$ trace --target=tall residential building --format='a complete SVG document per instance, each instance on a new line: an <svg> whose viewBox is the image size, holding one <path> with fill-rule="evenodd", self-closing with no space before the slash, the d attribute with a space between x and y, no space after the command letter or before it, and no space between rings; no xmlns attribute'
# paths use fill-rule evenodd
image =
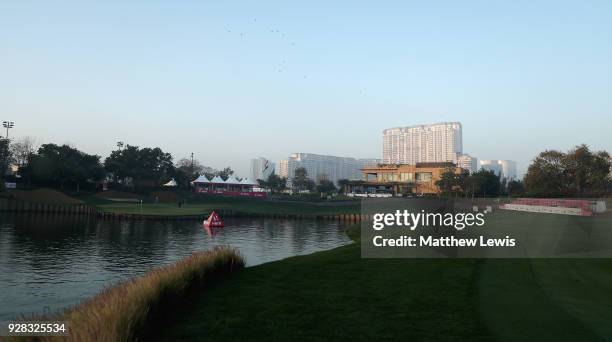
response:
<svg viewBox="0 0 612 342"><path fill-rule="evenodd" d="M360 169L366 167L374 166L380 163L380 159L359 159L348 157L341 157L308 153L294 153L286 160L279 161L279 175L285 176L290 180L295 176L295 170L302 167L306 169L308 177L316 182L325 179L329 180L337 184L338 180L343 179L348 179L353 180L360 179L362 175ZM285 171L285 162L286 164L286 174Z"/></svg>
<svg viewBox="0 0 612 342"><path fill-rule="evenodd" d="M278 176L286 178L290 178L287 176L289 175L288 170L288 163L289 163L288 159L283 159L285 160L280 160L278 163L278 168L277 172L276 172Z"/></svg>
<svg viewBox="0 0 612 342"><path fill-rule="evenodd" d="M493 171L503 179L504 178L507 180L512 180L517 179L517 171L516 162L509 160L480 160L480 167L483 169Z"/></svg>
<svg viewBox="0 0 612 342"><path fill-rule="evenodd" d="M478 159L468 154L459 154L457 157L457 166L472 173L477 171L478 169Z"/></svg>
<svg viewBox="0 0 612 342"><path fill-rule="evenodd" d="M419 162L451 162L456 163L457 155L462 153L462 127L460 122L444 122L434 124L392 128L383 131L383 163L388 164L407 164L414 165Z"/></svg>
<svg viewBox="0 0 612 342"><path fill-rule="evenodd" d="M250 179L254 181L259 180L257 179L267 180L270 175L274 173L275 165L270 161L262 157L258 157L260 158L251 159L250 164Z"/></svg>
<svg viewBox="0 0 612 342"><path fill-rule="evenodd" d="M371 159L365 158L363 159L358 159L359 167L360 169L365 168L371 168L376 167L380 164L382 164L382 159Z"/></svg>

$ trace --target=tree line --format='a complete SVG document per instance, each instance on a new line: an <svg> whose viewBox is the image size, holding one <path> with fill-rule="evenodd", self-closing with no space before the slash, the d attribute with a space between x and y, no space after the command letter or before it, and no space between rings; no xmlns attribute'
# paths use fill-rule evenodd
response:
<svg viewBox="0 0 612 342"><path fill-rule="evenodd" d="M111 186L126 187L157 187L167 182L171 179L175 179L179 187L188 187L190 182L200 175L205 175L210 178L218 175L225 180L235 172L229 166L219 171L203 166L196 160L182 159L175 164L172 155L157 147L152 148L130 145L122 146L112 151L108 157L103 160L100 156L86 153L66 144L61 145L48 143L36 147L34 139L26 137L12 143L5 139L0 139L0 154L1 166L6 170L11 163L18 166L18 174L20 181L32 185L57 187L61 189L68 187L78 190L82 185L92 189L98 187L101 181L107 181Z"/></svg>
<svg viewBox="0 0 612 342"><path fill-rule="evenodd" d="M305 168L301 167L294 170L294 177L291 178L291 184L293 189L299 192L302 191L309 191L307 192L315 191L319 193L332 193L337 191L335 184L324 176L321 176L317 182L310 178ZM278 176L273 172L266 180L260 179L257 180L261 188L269 189L273 193L279 193L287 189L287 178Z"/></svg>
<svg viewBox="0 0 612 342"><path fill-rule="evenodd" d="M601 196L612 192L611 164L612 160L606 151L591 151L586 144L582 144L565 153L555 150L548 150L540 153L529 166L527 172L522 180L510 180L502 179L492 171L482 169L471 174L466 171L457 172L454 167L445 170L436 184L444 195L458 196L493 197L502 195L534 197L586 197Z"/></svg>
<svg viewBox="0 0 612 342"><path fill-rule="evenodd" d="M235 172L229 166L219 171L203 166L196 160L183 158L174 164L172 155L157 147L153 148L128 145L119 147L103 160L100 156L86 153L66 144L61 145L49 143L36 147L34 139L27 137L14 142L0 138L0 166L6 171L10 164L18 165L20 181L34 185L64 188L68 186L78 190L80 186L96 187L103 179L112 185L123 187L157 187L174 178L179 187L188 188L191 181L201 175L211 178L218 175L225 180ZM502 195L539 197L578 196L600 196L612 192L611 165L612 160L606 151L591 151L587 145L581 144L567 152L547 150L535 157L522 180L510 180L502 179L492 171L482 169L473 173L465 171L457 172L454 167L446 169L436 183L444 196L493 197ZM305 168L297 168L291 180L293 189L299 191L316 191L322 193L330 193L338 191L335 184L322 176L316 183L308 174ZM273 174L267 179L258 181L260 186L276 193L281 192L287 188L287 179ZM349 180L339 180L340 191Z"/></svg>
<svg viewBox="0 0 612 342"><path fill-rule="evenodd" d="M554 150L548 150L539 154L530 165L524 178L524 182L527 194L534 196L597 196L612 193L611 165L612 161L608 152L604 151L591 151L586 144L582 144L565 153Z"/></svg>

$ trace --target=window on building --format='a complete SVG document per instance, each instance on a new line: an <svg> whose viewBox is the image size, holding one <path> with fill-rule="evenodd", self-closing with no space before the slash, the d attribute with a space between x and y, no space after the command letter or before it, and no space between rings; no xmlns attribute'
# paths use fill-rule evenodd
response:
<svg viewBox="0 0 612 342"><path fill-rule="evenodd" d="M381 173L377 174L377 181L382 182L386 182L397 181L398 179L398 175L395 173L387 172L383 172L385 173Z"/></svg>
<svg viewBox="0 0 612 342"><path fill-rule="evenodd" d="M414 180L414 174L412 173L411 173L404 172L400 173L400 181L403 182L413 182Z"/></svg>
<svg viewBox="0 0 612 342"><path fill-rule="evenodd" d="M419 182L431 182L432 178L432 173L430 172L418 172L420 173L416 173L416 181Z"/></svg>

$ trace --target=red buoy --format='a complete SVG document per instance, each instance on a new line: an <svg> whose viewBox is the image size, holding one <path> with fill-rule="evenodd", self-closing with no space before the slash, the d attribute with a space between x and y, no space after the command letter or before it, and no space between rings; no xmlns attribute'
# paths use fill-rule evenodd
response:
<svg viewBox="0 0 612 342"><path fill-rule="evenodd" d="M224 227L224 223L221 219L219 215L214 211L213 211L208 218L203 223L204 226L210 228L220 228Z"/></svg>

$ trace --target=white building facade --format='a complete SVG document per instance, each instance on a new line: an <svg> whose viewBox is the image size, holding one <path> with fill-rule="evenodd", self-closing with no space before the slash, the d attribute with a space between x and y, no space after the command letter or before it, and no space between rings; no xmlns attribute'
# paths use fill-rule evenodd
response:
<svg viewBox="0 0 612 342"><path fill-rule="evenodd" d="M391 128L383 131L383 163L388 164L405 164L414 165L420 162L457 162L457 156L463 153L462 142L462 127L460 122L444 122L433 124Z"/></svg>
<svg viewBox="0 0 612 342"><path fill-rule="evenodd" d="M289 161L286 159L282 160L281 159L278 163L278 167L276 173L277 175L281 177L288 178L288 165Z"/></svg>
<svg viewBox="0 0 612 342"><path fill-rule="evenodd" d="M270 175L274 172L275 168L275 164L263 157L258 157L260 158L251 159L250 164L250 179L255 181L260 179L267 180Z"/></svg>
<svg viewBox="0 0 612 342"><path fill-rule="evenodd" d="M516 162L509 160L480 160L480 167L483 169L493 171L503 179L510 180L517 180L517 169Z"/></svg>
<svg viewBox="0 0 612 342"><path fill-rule="evenodd" d="M468 154L459 154L457 157L457 166L472 173L476 172L478 169L478 159Z"/></svg>
<svg viewBox="0 0 612 342"><path fill-rule="evenodd" d="M288 159L279 161L279 176L283 177L287 177L290 183L295 174L295 170L302 167L306 169L307 177L318 183L322 178L333 182L337 184L338 180L343 179L356 180L362 177L360 168L374 166L381 163L381 159L359 159L348 157L342 157L309 153L293 153Z"/></svg>
<svg viewBox="0 0 612 342"><path fill-rule="evenodd" d="M369 168L376 167L380 164L382 164L382 159L369 159L365 158L363 159L357 159L357 160L359 164L359 168Z"/></svg>

